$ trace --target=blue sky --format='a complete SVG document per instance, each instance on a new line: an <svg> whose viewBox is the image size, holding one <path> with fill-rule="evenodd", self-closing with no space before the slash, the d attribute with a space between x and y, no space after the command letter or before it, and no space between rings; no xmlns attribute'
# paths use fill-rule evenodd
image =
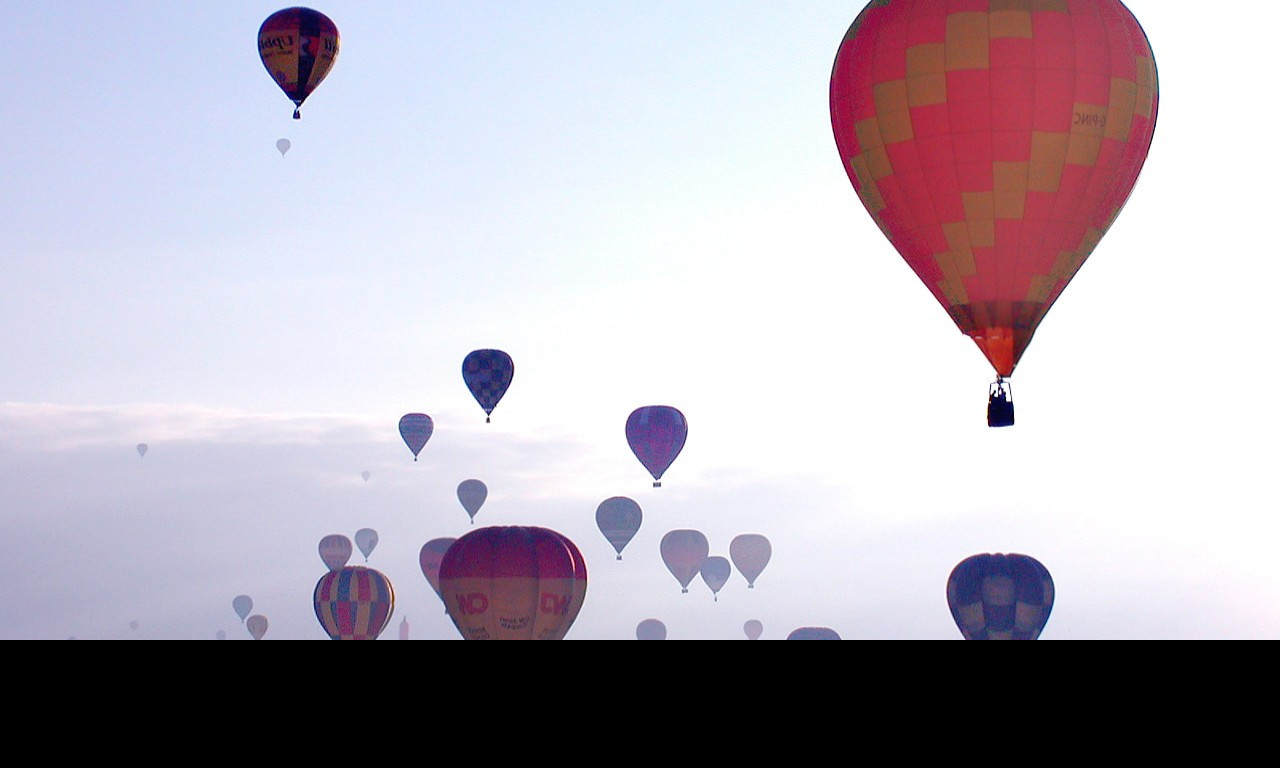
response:
<svg viewBox="0 0 1280 768"><path fill-rule="evenodd" d="M230 602L243 592L271 622L266 639L323 639L311 606L321 536L375 527L381 540L367 563L389 575L398 592L391 630L407 617L413 639L458 637L416 565L422 543L471 529L454 489L464 478L482 478L491 492L474 525L546 525L571 537L589 560L588 600L569 638L629 639L644 618L663 620L670 639L740 639L751 618L774 640L801 626L830 626L846 638L959 638L945 605L944 584L953 565L975 552L1027 552L1049 567L1059 590L1045 639L1278 636L1275 498L1271 490L1278 381L1272 179L1280 169L1273 133L1280 102L1266 19L1201 13L1189 2L1130 1L1155 50L1161 85L1160 115L1149 160L1124 213L1046 319L1012 379L1019 424L990 431L982 407L991 370L884 239L856 200L835 150L826 106L831 60L861 2L335 3L320 7L342 31L341 57L298 120L257 59L255 32L275 4L65 1L7 6L0 15L0 233L0 531L6 638L249 639ZM699 582L685 596L657 557L661 535L677 527L703 530L720 556L737 533L768 535L775 555L753 590L735 573L716 601ZM627 414L649 403L679 406L691 424L688 444L657 490L622 439ZM462 357L475 348L502 348L515 359L515 383L488 423L460 379ZM620 563L594 523L595 506L617 494L636 499L646 518ZM429 412L437 430L416 464L395 431L400 415Z"/></svg>

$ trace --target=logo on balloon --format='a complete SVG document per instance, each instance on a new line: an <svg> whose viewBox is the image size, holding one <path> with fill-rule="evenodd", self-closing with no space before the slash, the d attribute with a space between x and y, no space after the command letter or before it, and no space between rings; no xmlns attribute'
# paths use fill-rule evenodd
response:
<svg viewBox="0 0 1280 768"><path fill-rule="evenodd" d="M554 593L546 592L541 592L540 612L553 615L566 615L568 611L569 595L558 595Z"/></svg>
<svg viewBox="0 0 1280 768"><path fill-rule="evenodd" d="M464 595L460 594L456 594L456 600L459 612L465 615L477 615L485 613L488 609L488 601L487 597L484 593L477 592Z"/></svg>

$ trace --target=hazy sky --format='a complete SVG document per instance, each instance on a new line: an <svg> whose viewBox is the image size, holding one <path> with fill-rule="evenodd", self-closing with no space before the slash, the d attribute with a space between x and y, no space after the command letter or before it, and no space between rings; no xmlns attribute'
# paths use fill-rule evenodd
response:
<svg viewBox="0 0 1280 768"><path fill-rule="evenodd" d="M959 639L945 601L945 580L958 561L978 552L1030 553L1052 572L1058 595L1044 639L1280 637L1280 564L1273 480L1280 366L1273 292L1280 277L1274 233L1280 102L1272 4L1249 0L1211 12L1183 0L1129 0L1155 52L1162 94L1153 148L1128 206L1044 322L1012 379L1017 426L987 429L984 402L993 371L887 242L856 199L832 140L827 89L836 48L863 2L744 0L370 3L336 0L321 6L343 35L339 61L297 119L257 57L256 31L276 2L56 1L3 4L0 23L0 538L10 550L0 564L0 638L251 639L230 604L242 592L271 623L265 639L325 639L312 607L321 536L373 527L381 540L367 563L392 579L397 604L384 640L407 618L412 639L459 638L417 565L422 543L487 525L543 525L571 537L588 560L588 597L569 639L632 639L642 619L661 619L671 639L744 639L743 622L758 618L769 640L802 626L829 626L846 638ZM685 595L657 555L662 534L679 527L701 529L721 556L737 533L766 534L774 556L752 590L737 572L716 599L699 579ZM636 406L676 405L690 422L689 442L658 488L626 446L623 424ZM460 378L461 360L474 348L502 348L515 359L515 381L488 424ZM619 494L638 501L645 521L620 562L594 522L597 504ZM399 416L416 410L433 416L436 431L416 463L396 432ZM484 480L490 495L471 526L455 490L468 477Z"/></svg>

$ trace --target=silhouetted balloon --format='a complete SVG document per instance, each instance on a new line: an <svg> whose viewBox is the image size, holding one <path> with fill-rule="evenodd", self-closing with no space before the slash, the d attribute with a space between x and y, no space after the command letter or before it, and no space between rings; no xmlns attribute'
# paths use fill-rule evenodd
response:
<svg viewBox="0 0 1280 768"><path fill-rule="evenodd" d="M954 568L947 581L947 601L953 617L965 638L971 640L998 639L1033 640L1038 638L1052 610L1055 592L1052 578L1046 568L1037 560L1029 556L1017 554L978 554L965 559Z"/></svg>
<svg viewBox="0 0 1280 768"><path fill-rule="evenodd" d="M770 542L765 536L758 534L741 534L732 540L730 546L730 556L735 567L747 579L749 588L754 588L754 582L759 576L770 561L772 552Z"/></svg>
<svg viewBox="0 0 1280 768"><path fill-rule="evenodd" d="M713 600L718 602L718 593L727 582L731 574L732 570L729 560L721 556L710 556L705 559L700 570L701 577L713 593Z"/></svg>
<svg viewBox="0 0 1280 768"><path fill-rule="evenodd" d="M253 606L253 600L247 595L242 594L235 597L232 602L232 606L236 613L241 619L243 623L247 616L251 613Z"/></svg>
<svg viewBox="0 0 1280 768"><path fill-rule="evenodd" d="M444 554L457 538L448 537L432 539L425 543L420 551L419 561L421 570L435 593L443 599L439 583L439 570Z"/></svg>
<svg viewBox="0 0 1280 768"><path fill-rule="evenodd" d="M839 155L860 200L877 225L964 334L972 338L1002 379L1011 375L1042 319L1117 217L1136 182L1152 140L1158 105L1158 82L1152 51L1138 22L1119 0L1079 0L1031 5L944 0L885 2L870 2L852 24L838 49L830 79L830 114Z"/></svg>
<svg viewBox="0 0 1280 768"><path fill-rule="evenodd" d="M457 488L457 497L473 523L475 516L482 506L487 498L487 487L482 481L475 479L469 479L461 482Z"/></svg>
<svg viewBox="0 0 1280 768"><path fill-rule="evenodd" d="M675 407L658 405L638 408L629 415L626 425L626 438L629 446L637 458L653 477L655 487L659 487L662 476L678 456L685 444L688 428L684 415Z"/></svg>
<svg viewBox="0 0 1280 768"><path fill-rule="evenodd" d="M361 472L362 479L366 482L370 479L371 473L367 470Z"/></svg>
<svg viewBox="0 0 1280 768"><path fill-rule="evenodd" d="M379 571L363 566L347 566L339 570L328 572L316 583L313 602L316 616L325 632L334 640L376 640L389 622L394 609L394 591L390 581Z"/></svg>
<svg viewBox="0 0 1280 768"><path fill-rule="evenodd" d="M225 630L218 630L215 634L215 638L218 640L227 640L227 635Z"/></svg>
<svg viewBox="0 0 1280 768"><path fill-rule="evenodd" d="M486 414L486 422L490 421L489 416L507 391L513 379L514 365L510 356L503 351L492 349L482 349L470 352L465 358L462 365L462 374L466 385Z"/></svg>
<svg viewBox="0 0 1280 768"><path fill-rule="evenodd" d="M347 564L352 554L352 541L344 535L338 534L331 534L323 537L320 541L318 547L320 556L327 568L331 571L339 570Z"/></svg>
<svg viewBox="0 0 1280 768"><path fill-rule="evenodd" d="M709 553L709 543L704 534L696 530L678 529L667 532L660 543L660 552L665 565L682 587L682 593L687 593L689 584L699 573Z"/></svg>
<svg viewBox="0 0 1280 768"><path fill-rule="evenodd" d="M136 447L138 453L140 457L144 457L148 450L148 445L145 443L139 443Z"/></svg>
<svg viewBox="0 0 1280 768"><path fill-rule="evenodd" d="M788 635L787 640L841 640L841 636L832 629L825 627L802 627L794 630Z"/></svg>
<svg viewBox="0 0 1280 768"><path fill-rule="evenodd" d="M642 621L637 625L636 632L636 640L665 640L667 637L667 629L664 623L659 620L650 618Z"/></svg>
<svg viewBox="0 0 1280 768"><path fill-rule="evenodd" d="M748 620L744 625L744 633L749 640L758 640L761 636L763 632L763 623L757 620Z"/></svg>
<svg viewBox="0 0 1280 768"><path fill-rule="evenodd" d="M545 528L512 526L480 528L460 537L445 553L439 572L440 589L449 615L464 638L475 640L500 639L563 639L576 613L574 603L585 596L585 564L578 562L579 553L563 535Z"/></svg>
<svg viewBox="0 0 1280 768"><path fill-rule="evenodd" d="M261 640L267 631L269 623L266 617L258 613L247 618L246 625L249 632L254 640Z"/></svg>
<svg viewBox="0 0 1280 768"><path fill-rule="evenodd" d="M286 138L281 138L276 143L276 147L283 158L291 147L291 142Z"/></svg>
<svg viewBox="0 0 1280 768"><path fill-rule="evenodd" d="M355 534L355 543L365 558L366 563L368 558L376 547L379 539L377 531L371 528L361 528Z"/></svg>
<svg viewBox="0 0 1280 768"><path fill-rule="evenodd" d="M641 509L635 501L629 498L617 496L605 500L598 507L596 513L597 526L616 551L618 560L622 559L622 551L637 533L643 518Z"/></svg>
<svg viewBox="0 0 1280 768"><path fill-rule="evenodd" d="M295 104L294 119L300 118L300 106L326 77L336 60L340 46L338 30L332 21L322 13L308 8L294 7L278 11L267 18L258 31L258 50L264 66L280 88Z"/></svg>
<svg viewBox="0 0 1280 768"><path fill-rule="evenodd" d="M419 454L433 433L433 422L430 416L419 413L410 413L403 415L399 422L399 430L403 439L413 454L416 463Z"/></svg>

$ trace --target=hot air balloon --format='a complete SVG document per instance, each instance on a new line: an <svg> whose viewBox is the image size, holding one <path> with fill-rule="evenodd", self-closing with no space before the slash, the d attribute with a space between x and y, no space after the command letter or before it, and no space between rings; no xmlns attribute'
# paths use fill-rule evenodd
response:
<svg viewBox="0 0 1280 768"><path fill-rule="evenodd" d="M362 479L366 482L370 479L371 473L367 470L361 472Z"/></svg>
<svg viewBox="0 0 1280 768"><path fill-rule="evenodd" d="M430 416L420 413L410 413L402 416L399 422L399 430L403 439L413 454L416 463L419 454L433 433L433 422Z"/></svg>
<svg viewBox="0 0 1280 768"><path fill-rule="evenodd" d="M1019 554L978 554L965 559L954 568L947 582L947 600L953 617L965 638L971 640L998 639L1035 640L1040 636L1053 606L1055 590L1052 578L1046 568L1034 558Z"/></svg>
<svg viewBox="0 0 1280 768"><path fill-rule="evenodd" d="M261 59L267 71L284 93L295 104L294 119L300 119L300 106L327 76L338 56L340 44L337 26L322 13L308 8L292 7L275 12L263 22L258 32L258 48Z"/></svg>
<svg viewBox="0 0 1280 768"><path fill-rule="evenodd" d="M410 628L406 616L399 626L399 633L398 640L408 640Z"/></svg>
<svg viewBox="0 0 1280 768"><path fill-rule="evenodd" d="M490 415L509 387L513 379L514 369L512 358L505 352L493 349L482 349L470 352L465 358L462 365L462 375L466 385L486 414L486 424L490 421Z"/></svg>
<svg viewBox="0 0 1280 768"><path fill-rule="evenodd" d="M666 533L660 543L660 552L665 565L682 587L682 593L687 593L689 583L700 573L702 566L709 554L709 543L705 535L696 530L678 529Z"/></svg>
<svg viewBox="0 0 1280 768"><path fill-rule="evenodd" d="M218 640L227 640L227 635L225 630L218 630L215 634L215 638Z"/></svg>
<svg viewBox="0 0 1280 768"><path fill-rule="evenodd" d="M788 635L787 640L841 640L840 635L831 628L823 627L801 627L794 630Z"/></svg>
<svg viewBox="0 0 1280 768"><path fill-rule="evenodd" d="M140 443L135 447L140 457L145 457L148 450L148 445L145 443Z"/></svg>
<svg viewBox="0 0 1280 768"><path fill-rule="evenodd" d="M256 640L261 640L267 631L269 622L265 616L258 614L247 617L246 625L250 635Z"/></svg>
<svg viewBox="0 0 1280 768"><path fill-rule="evenodd" d="M243 622L251 612L253 607L253 600L247 595L242 594L235 597L232 602L233 609Z"/></svg>
<svg viewBox="0 0 1280 768"><path fill-rule="evenodd" d="M435 593L443 599L440 589L439 580L439 571L441 562L445 553L456 540L455 538L436 538L425 543L421 549L419 560L421 570Z"/></svg>
<svg viewBox="0 0 1280 768"><path fill-rule="evenodd" d="M475 479L469 479L461 482L457 488L457 497L473 523L475 516L487 498L487 487L482 481Z"/></svg>
<svg viewBox="0 0 1280 768"><path fill-rule="evenodd" d="M744 623L744 633L749 640L758 640L761 636L763 632L763 624L758 620L749 620Z"/></svg>
<svg viewBox="0 0 1280 768"><path fill-rule="evenodd" d="M758 534L741 534L733 539L730 544L730 554L733 564L748 582L748 588L754 588L754 582L759 576L767 565L771 557L771 544L765 536Z"/></svg>
<svg viewBox="0 0 1280 768"><path fill-rule="evenodd" d="M640 621L636 628L636 640L665 640L667 637L667 629L664 623L659 620L650 618Z"/></svg>
<svg viewBox="0 0 1280 768"><path fill-rule="evenodd" d="M284 157L291 147L291 142L286 138L281 138L276 143L277 148L282 157Z"/></svg>
<svg viewBox="0 0 1280 768"><path fill-rule="evenodd" d="M683 414L674 407L658 405L638 408L629 415L626 424L626 439L635 456L650 473L654 480L653 487L660 487L662 476L679 454L684 446L687 435L687 423Z"/></svg>
<svg viewBox="0 0 1280 768"><path fill-rule="evenodd" d="M356 545L364 556L366 562L378 543L378 535L377 531L371 528L361 528L355 533L354 540Z"/></svg>
<svg viewBox="0 0 1280 768"><path fill-rule="evenodd" d="M460 537L446 552L439 570L440 590L450 617L465 639L476 640L562 639L581 605L579 601L585 596L586 577L584 563L579 561L580 554L564 536L547 528L511 526L480 528Z"/></svg>
<svg viewBox="0 0 1280 768"><path fill-rule="evenodd" d="M344 535L338 534L331 534L323 537L320 541L318 547L321 559L330 571L338 571L348 563L352 553L352 541Z"/></svg>
<svg viewBox="0 0 1280 768"><path fill-rule="evenodd" d="M587 587L587 571L585 559L575 543L562 534L558 534L562 540L572 557L574 565L574 578L572 594L565 620L565 634L572 627L584 604Z"/></svg>
<svg viewBox="0 0 1280 768"><path fill-rule="evenodd" d="M642 521L642 510L633 499L618 496L606 499L598 507L596 513L597 526L617 553L617 561L622 559L622 551L637 533Z"/></svg>
<svg viewBox="0 0 1280 768"><path fill-rule="evenodd" d="M830 81L830 110L835 140L846 172L870 216L964 334L972 338L998 374L989 390L988 425L1011 426L1014 412L1008 381L1041 321L1116 218L1134 186L1153 137L1159 90L1151 48L1138 22L1119 0L1076 0L1047 3L975 3L968 0L874 0L858 15L839 46Z"/></svg>
<svg viewBox="0 0 1280 768"><path fill-rule="evenodd" d="M718 593L727 582L731 574L732 570L729 560L721 556L710 556L705 559L700 570L701 577L713 593L713 600L718 602Z"/></svg>
<svg viewBox="0 0 1280 768"><path fill-rule="evenodd" d="M339 570L328 572L318 581L314 591L314 607L318 620L325 631L333 640L376 640L389 622L394 609L394 592L391 582L379 571L363 566L347 566Z"/></svg>

